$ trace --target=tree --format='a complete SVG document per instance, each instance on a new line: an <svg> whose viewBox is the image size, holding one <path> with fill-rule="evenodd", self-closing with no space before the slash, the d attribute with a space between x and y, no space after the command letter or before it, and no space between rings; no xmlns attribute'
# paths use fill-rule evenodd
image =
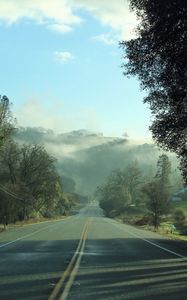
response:
<svg viewBox="0 0 187 300"><path fill-rule="evenodd" d="M97 191L97 196L99 196L100 202L100 207L105 210L106 214L106 215L110 216L112 214L110 213L115 214L117 215L123 212L126 207L132 202L130 193L127 186L125 184L125 179L124 174L123 172L119 170L114 170L108 178L106 183L102 186L99 187Z"/></svg>
<svg viewBox="0 0 187 300"><path fill-rule="evenodd" d="M185 184L187 184L187 84L187 11L187 0L129 0L131 9L135 12L140 21L136 30L137 34L137 38L125 42L121 42L121 46L125 53L124 57L128 61L122 65L125 67L124 75L137 75L143 88L148 91L148 95L143 101L149 104L154 120L150 128L155 141L166 150L174 151L180 159L180 164Z"/></svg>
<svg viewBox="0 0 187 300"><path fill-rule="evenodd" d="M157 162L157 170L155 178L159 181L160 185L160 189L166 192L167 191L169 190L170 186L169 187L170 183L171 166L171 162L169 160L168 156L166 154L162 154L159 158Z"/></svg>
<svg viewBox="0 0 187 300"><path fill-rule="evenodd" d="M3 173L5 174L8 173L8 178L7 177L5 178L10 180L7 181L9 181L13 184L15 184L17 181L19 174L18 176L19 171L20 155L21 154L19 146L13 140L9 139L4 143L4 145L2 148L2 150L0 158L0 163L2 167L4 167Z"/></svg>
<svg viewBox="0 0 187 300"><path fill-rule="evenodd" d="M61 215L68 212L75 201L75 194L69 194L65 199L64 197L62 181L55 168L55 159L47 153L44 147L37 145L20 145L14 142L12 135L14 121L10 109L10 104L9 100L6 96L0 97L0 221L5 223L26 219L32 216L40 215L47 216L54 216ZM74 190L74 182L69 181Z"/></svg>
<svg viewBox="0 0 187 300"><path fill-rule="evenodd" d="M104 209L107 215L111 215L111 211L113 215L122 214L128 206L132 204L137 204L139 201L140 192L140 188L142 181L142 173L138 165L137 161L133 161L128 165L126 169L122 171L118 169L112 171L105 184L99 187L96 194L100 199L100 205L102 209Z"/></svg>
<svg viewBox="0 0 187 300"><path fill-rule="evenodd" d="M8 225L9 222L12 221L14 222L15 221L18 209L18 202L16 201L6 193L0 189L0 223L4 223L4 224Z"/></svg>
<svg viewBox="0 0 187 300"><path fill-rule="evenodd" d="M68 211L67 202L63 197L63 190L62 181L55 168L54 163L55 159L47 153L43 147L36 145L25 145L21 147L19 146L11 140L7 140L2 148L0 159L1 166L4 167L0 171L0 181L3 182L3 185L0 184L0 190L1 194L0 201L0 218L3 219L6 215L6 220L7 222L26 219L40 215L47 217L50 217L60 215Z"/></svg>
<svg viewBox="0 0 187 300"><path fill-rule="evenodd" d="M154 227L156 228L160 225L161 216L168 213L170 208L169 201L169 177L171 170L171 165L167 155L164 154L159 157L157 164L157 171L154 179L144 185L142 189L143 193L146 195L147 199L146 204L147 208L151 214Z"/></svg>
<svg viewBox="0 0 187 300"><path fill-rule="evenodd" d="M128 165L126 170L124 171L125 183L131 196L132 204L137 204L139 199L139 191L140 185L142 181L142 173L140 169L137 161L134 161Z"/></svg>
<svg viewBox="0 0 187 300"><path fill-rule="evenodd" d="M33 207L37 213L41 209L49 195L52 197L56 182L57 176L55 171L54 164L55 159L47 153L47 152L42 146L34 145L35 146L28 145L24 145L21 149L20 173L20 181L25 183L26 187L29 189L31 194L33 198Z"/></svg>
<svg viewBox="0 0 187 300"><path fill-rule="evenodd" d="M5 140L9 137L13 130L13 124L12 126L13 120L10 109L10 103L9 99L5 96L0 97L0 148L1 148Z"/></svg>
<svg viewBox="0 0 187 300"><path fill-rule="evenodd" d="M147 197L147 201L146 204L147 208L151 214L152 218L152 222L155 228L158 228L159 225L161 220L161 216L166 213L168 212L168 200L167 195L160 191L160 184L158 181L154 180L144 185L143 189L142 189L144 193Z"/></svg>
<svg viewBox="0 0 187 300"><path fill-rule="evenodd" d="M174 216L174 220L177 225L182 225L180 226L184 225L186 218L186 216L183 210L179 208L175 210L173 216Z"/></svg>

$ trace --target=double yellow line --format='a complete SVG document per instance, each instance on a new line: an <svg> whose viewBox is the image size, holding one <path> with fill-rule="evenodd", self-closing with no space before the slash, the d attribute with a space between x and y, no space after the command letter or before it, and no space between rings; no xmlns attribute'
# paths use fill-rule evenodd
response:
<svg viewBox="0 0 187 300"><path fill-rule="evenodd" d="M87 238L88 233L88 229L92 219L88 219L84 225L80 240L77 248L67 268L58 282L55 287L48 299L49 300L54 300L56 299L63 300L67 299L70 290L72 286L78 271L80 264L82 256L84 252L85 243Z"/></svg>

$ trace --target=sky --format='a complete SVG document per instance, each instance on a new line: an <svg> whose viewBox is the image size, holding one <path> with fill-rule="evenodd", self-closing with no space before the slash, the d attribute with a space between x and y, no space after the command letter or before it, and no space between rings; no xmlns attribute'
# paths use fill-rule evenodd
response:
<svg viewBox="0 0 187 300"><path fill-rule="evenodd" d="M136 17L129 9L127 0L10 0L0 0L0 35L1 39L0 54L0 94L7 96L13 104L12 111L20 126L30 126L50 128L57 132L65 132L73 130L83 129L100 132L107 136L121 136L126 132L131 139L149 139L151 135L148 128L150 124L150 111L143 102L144 92L140 90L139 81L135 78L128 78L124 76L121 66L123 62L123 53L118 41L127 40L135 37L134 29L137 23Z"/></svg>

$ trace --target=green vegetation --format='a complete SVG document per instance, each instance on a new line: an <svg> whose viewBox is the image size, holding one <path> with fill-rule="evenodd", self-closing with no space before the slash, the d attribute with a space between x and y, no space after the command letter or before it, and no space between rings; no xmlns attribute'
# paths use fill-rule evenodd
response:
<svg viewBox="0 0 187 300"><path fill-rule="evenodd" d="M170 190L169 181L169 177L171 170L171 165L169 160L167 156L165 155L161 155L158 160L157 165L157 170L155 178L151 181L147 183L144 185L142 190L143 192L146 196L147 197L146 206L152 218L152 222L155 228L158 228L159 225L161 220L161 216L169 213L169 209L170 205L169 200L169 188Z"/></svg>
<svg viewBox="0 0 187 300"><path fill-rule="evenodd" d="M137 37L128 41L124 41L120 43L124 51L124 56L125 62L123 65L125 72L123 74L137 76L140 81L142 87L147 93L144 102L149 104L153 118L153 122L150 128L153 138L162 148L176 153L180 161L180 167L183 177L183 183L187 186L187 131L186 88L187 62L185 54L185 49L187 34L185 25L187 8L185 0L129 0L130 6L140 21L136 29ZM142 224L151 223L157 228L162 220L174 223L178 229L180 233L187 232L186 219L186 211L187 193L176 192L170 199L169 195L176 191L177 183L178 179L172 180L170 163L166 155L161 155L157 164L157 172L155 177L145 183L142 190L146 198L145 207L149 212L137 222ZM183 188L181 184L177 185L179 190Z"/></svg>
<svg viewBox="0 0 187 300"><path fill-rule="evenodd" d="M133 163L128 165L126 170L121 171L119 170L113 171L111 175L108 178L106 183L98 188L96 194L100 200L100 206L105 212L107 216L115 216L120 214L124 212L127 207L134 205L140 202L140 193L141 189L140 188L142 184L141 174L141 170L140 170L137 162L133 162Z"/></svg>
<svg viewBox="0 0 187 300"><path fill-rule="evenodd" d="M0 222L8 224L8 223L39 217L55 217L67 214L73 206L79 202L79 196L74 191L64 192L62 179L57 172L55 165L56 161L53 156L50 155L43 146L28 144L19 144L14 141L11 134L15 131L13 124L13 119L11 115L9 99L4 95L0 100Z"/></svg>
<svg viewBox="0 0 187 300"><path fill-rule="evenodd" d="M178 209L178 208L183 210L187 217L187 194L186 192L186 196L184 200L173 202L173 208L176 209L174 208Z"/></svg>
<svg viewBox="0 0 187 300"><path fill-rule="evenodd" d="M174 220L177 225L184 225L186 218L184 211L181 209L176 209L174 212Z"/></svg>
<svg viewBox="0 0 187 300"><path fill-rule="evenodd" d="M2 96L2 98L0 94L0 148L1 148L6 140L7 139L8 139L13 131L14 126L13 128L14 121L11 114L10 107L9 99L5 96Z"/></svg>
<svg viewBox="0 0 187 300"><path fill-rule="evenodd" d="M144 102L150 105L151 112L154 118L150 128L154 139L157 143L165 149L175 152L180 159L180 165L185 183L187 186L187 121L187 112L186 108L187 94L186 87L187 75L186 42L187 38L186 21L187 6L185 0L129 0L131 9L135 12L140 22L136 29L137 37L128 41L120 43L124 50L125 68L125 75L131 75L138 76L142 87L148 94L144 100Z"/></svg>
<svg viewBox="0 0 187 300"><path fill-rule="evenodd" d="M141 170L137 162L134 162L128 165L126 169L122 171L120 170L113 171L104 185L98 187L96 194L100 202L100 206L105 212L106 216L111 217L118 217L122 218L124 222L130 222L131 224L142 225L150 225L157 229L160 225L165 228L170 232L174 230L174 224L179 230L183 229L176 226L186 225L185 211L181 210L176 210L176 206L180 201L176 203L171 201L171 194L173 190L172 184L175 184L171 179L171 163L167 155L163 154L158 158L155 175L151 176L153 177L148 176L147 170ZM185 202L186 208L187 210L187 201Z"/></svg>

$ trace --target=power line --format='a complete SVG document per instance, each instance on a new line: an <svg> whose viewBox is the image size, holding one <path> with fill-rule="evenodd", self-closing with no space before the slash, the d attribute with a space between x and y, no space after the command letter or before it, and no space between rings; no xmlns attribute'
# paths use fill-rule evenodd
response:
<svg viewBox="0 0 187 300"><path fill-rule="evenodd" d="M24 202L25 200L22 198L21 198L17 195L12 192L11 192L5 188L5 187L0 184L0 190L7 194L8 195L16 199Z"/></svg>

